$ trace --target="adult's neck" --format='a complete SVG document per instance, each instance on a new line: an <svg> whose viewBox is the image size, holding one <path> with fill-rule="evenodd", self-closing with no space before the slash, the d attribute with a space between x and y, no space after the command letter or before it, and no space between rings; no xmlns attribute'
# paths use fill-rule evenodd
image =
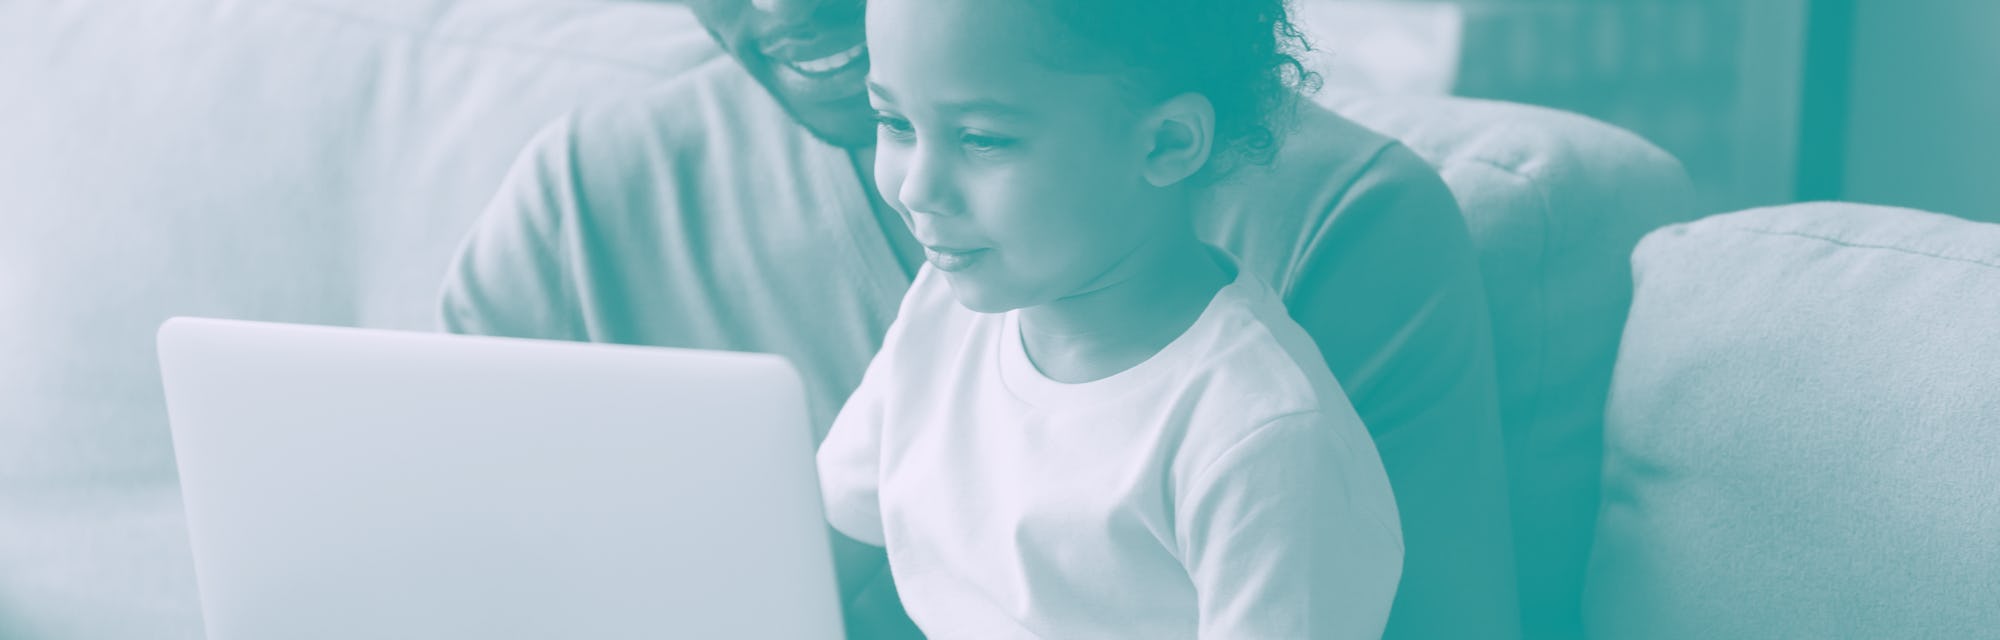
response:
<svg viewBox="0 0 2000 640"><path fill-rule="evenodd" d="M1046 377L1062 382L1075 383L1101 379L1138 365L1164 348L1196 322L1216 293L1229 282L1231 276L1188 226L1181 226L1140 246L1084 292L1018 311L1022 340L1029 357Z"/></svg>
<svg viewBox="0 0 2000 640"><path fill-rule="evenodd" d="M872 198L880 200L880 196L875 187L874 176L875 147L870 147L847 148L848 155L853 162L859 179Z"/></svg>

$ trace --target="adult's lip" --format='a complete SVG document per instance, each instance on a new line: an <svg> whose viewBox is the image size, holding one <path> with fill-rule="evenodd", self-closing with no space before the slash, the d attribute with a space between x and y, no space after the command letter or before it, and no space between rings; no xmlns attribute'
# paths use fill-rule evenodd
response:
<svg viewBox="0 0 2000 640"><path fill-rule="evenodd" d="M855 65L866 58L867 50L865 44L857 43L851 47L823 56L799 59L777 59L778 63L809 77L822 78L835 76Z"/></svg>
<svg viewBox="0 0 2000 640"><path fill-rule="evenodd" d="M821 38L802 43L793 41L772 48L766 57L775 87L796 105L823 104L848 101L865 92L864 80L869 64L865 43L857 33L853 38Z"/></svg>
<svg viewBox="0 0 2000 640"><path fill-rule="evenodd" d="M793 38L780 38L759 50L764 57L775 62L790 64L821 60L845 53L857 48L865 48L865 39L859 31L841 36L825 36L805 40Z"/></svg>

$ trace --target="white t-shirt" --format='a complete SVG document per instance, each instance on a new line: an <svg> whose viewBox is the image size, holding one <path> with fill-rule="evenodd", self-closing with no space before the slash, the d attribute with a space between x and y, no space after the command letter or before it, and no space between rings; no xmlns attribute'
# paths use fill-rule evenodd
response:
<svg viewBox="0 0 2000 640"><path fill-rule="evenodd" d="M958 304L944 278L926 266L916 278L882 346L818 452L821 480L830 524L851 538L887 548L892 573L910 617L931 637L1160 638L1373 638L1381 635L1400 575L1403 548L1395 499L1371 439L1307 335L1290 319L1275 292L1241 269L1188 330L1150 359L1121 373L1083 384L1063 384L1042 376L1023 351L1015 312L981 315Z"/></svg>

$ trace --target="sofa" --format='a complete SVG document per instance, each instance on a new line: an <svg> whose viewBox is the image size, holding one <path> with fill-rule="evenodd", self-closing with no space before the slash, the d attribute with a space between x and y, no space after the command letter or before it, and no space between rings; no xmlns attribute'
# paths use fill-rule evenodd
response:
<svg viewBox="0 0 2000 640"><path fill-rule="evenodd" d="M1478 248L1493 321L1525 637L1975 637L2000 625L2000 367L2000 229L1932 213L1825 202L1705 217L1677 160L1636 136L1578 115L1524 105L1328 88L1315 100L1405 143L1437 168L1460 201ZM79 0L0 5L0 638L201 638L203 629L151 338L166 316L193 315L407 329L430 329L436 286L458 242L520 149L543 124L580 105L633 93L719 54L688 14L671 4L593 0L161 0L143 4Z"/></svg>

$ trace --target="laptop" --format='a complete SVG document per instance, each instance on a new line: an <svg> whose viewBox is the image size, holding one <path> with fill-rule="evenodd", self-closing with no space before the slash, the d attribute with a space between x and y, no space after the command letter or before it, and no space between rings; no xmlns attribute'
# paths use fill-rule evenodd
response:
<svg viewBox="0 0 2000 640"><path fill-rule="evenodd" d="M175 318L158 331L158 350L204 616L210 640L350 638L835 638L842 636L837 586L817 485L804 388L795 370L779 356L201 319Z"/></svg>

